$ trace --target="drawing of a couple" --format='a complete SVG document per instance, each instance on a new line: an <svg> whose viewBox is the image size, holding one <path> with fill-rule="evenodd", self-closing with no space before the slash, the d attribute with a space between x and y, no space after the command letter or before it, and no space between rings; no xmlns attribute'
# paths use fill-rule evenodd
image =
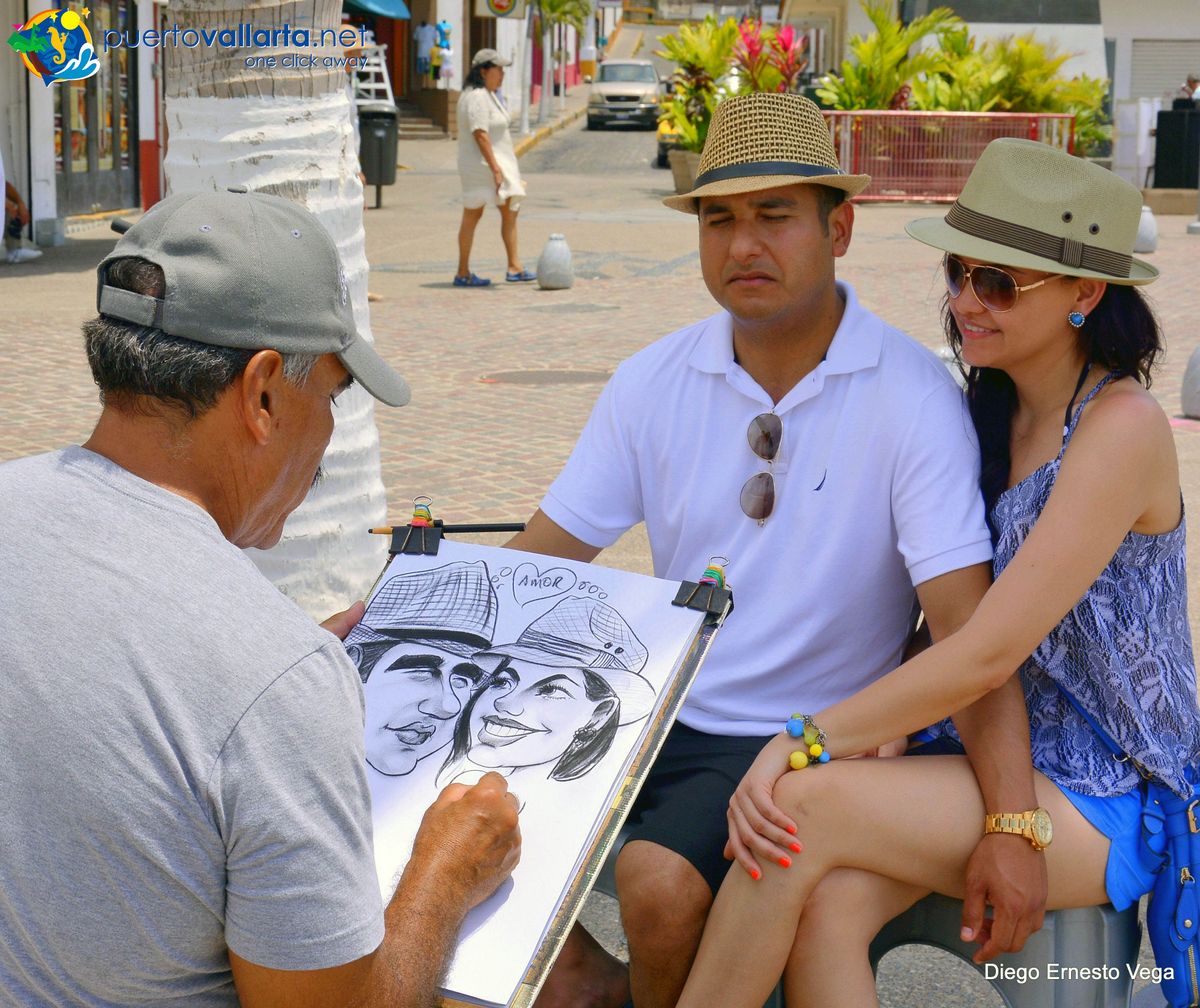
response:
<svg viewBox="0 0 1200 1008"><path fill-rule="evenodd" d="M655 689L641 673L649 654L618 611L598 600L570 597L532 621L511 644L492 645L500 607L485 562L455 562L436 569L397 576L382 586L346 646L359 669L366 696L366 754L368 763L378 772L396 777L411 773L418 761L450 747L443 767L495 769L508 776L525 767L543 767L550 780L572 780L585 774L605 756L619 727L645 718L655 702Z"/></svg>

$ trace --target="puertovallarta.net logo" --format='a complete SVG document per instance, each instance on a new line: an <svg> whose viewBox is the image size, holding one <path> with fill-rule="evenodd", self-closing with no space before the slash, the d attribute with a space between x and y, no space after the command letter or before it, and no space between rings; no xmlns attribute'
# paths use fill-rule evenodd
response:
<svg viewBox="0 0 1200 1008"><path fill-rule="evenodd" d="M13 24L15 30L8 40L8 45L19 54L27 69L47 86L55 82L87 79L98 72L99 66L90 34L84 20L91 12L86 6L77 11L72 9L48 9L34 15L24 24Z"/></svg>

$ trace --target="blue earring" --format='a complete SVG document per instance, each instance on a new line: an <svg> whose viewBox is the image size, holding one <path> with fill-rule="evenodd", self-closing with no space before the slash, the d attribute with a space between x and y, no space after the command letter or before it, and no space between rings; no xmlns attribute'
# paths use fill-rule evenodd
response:
<svg viewBox="0 0 1200 1008"><path fill-rule="evenodd" d="M1067 319L1068 322L1073 328L1078 329L1082 327L1087 317L1082 313L1078 311L1073 311L1068 314Z"/></svg>

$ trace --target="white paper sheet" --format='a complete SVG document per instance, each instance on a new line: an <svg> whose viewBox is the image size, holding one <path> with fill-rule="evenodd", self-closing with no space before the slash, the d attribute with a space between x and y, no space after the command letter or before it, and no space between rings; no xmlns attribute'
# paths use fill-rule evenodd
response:
<svg viewBox="0 0 1200 1008"><path fill-rule="evenodd" d="M454 780L471 782L490 769L500 770L521 800L522 860L509 882L467 917L445 987L448 995L484 1004L505 1005L513 997L601 819L609 807L670 680L700 626L700 613L670 605L679 585L626 572L492 547L445 541L437 557L399 557L377 589L364 620L345 643L366 678L368 775L372 792L376 861L384 897L389 898L409 854L422 814L444 785ZM421 652L440 656L440 672L419 666L432 660Z"/></svg>

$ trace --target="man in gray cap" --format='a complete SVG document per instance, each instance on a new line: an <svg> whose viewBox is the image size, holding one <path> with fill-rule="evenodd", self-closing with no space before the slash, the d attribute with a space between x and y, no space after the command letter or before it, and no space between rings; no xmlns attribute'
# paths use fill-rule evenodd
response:
<svg viewBox="0 0 1200 1008"><path fill-rule="evenodd" d="M463 915L507 877L519 856L516 803L498 775L444 791L427 813L393 899L383 907L374 865L363 748L361 684L340 640L362 613L358 605L318 627L259 574L239 548L274 546L287 516L309 492L331 433L336 401L355 380L384 403L404 404L408 388L355 331L345 279L333 243L313 216L285 199L242 191L173 196L152 208L99 265L98 317L84 324L87 353L103 406L96 428L84 445L0 465L0 517L7 544L0 579L0 734L5 752L0 788L0 991L20 1005L425 1005L431 1002ZM48 668L46 639L55 640L56 667Z"/></svg>

